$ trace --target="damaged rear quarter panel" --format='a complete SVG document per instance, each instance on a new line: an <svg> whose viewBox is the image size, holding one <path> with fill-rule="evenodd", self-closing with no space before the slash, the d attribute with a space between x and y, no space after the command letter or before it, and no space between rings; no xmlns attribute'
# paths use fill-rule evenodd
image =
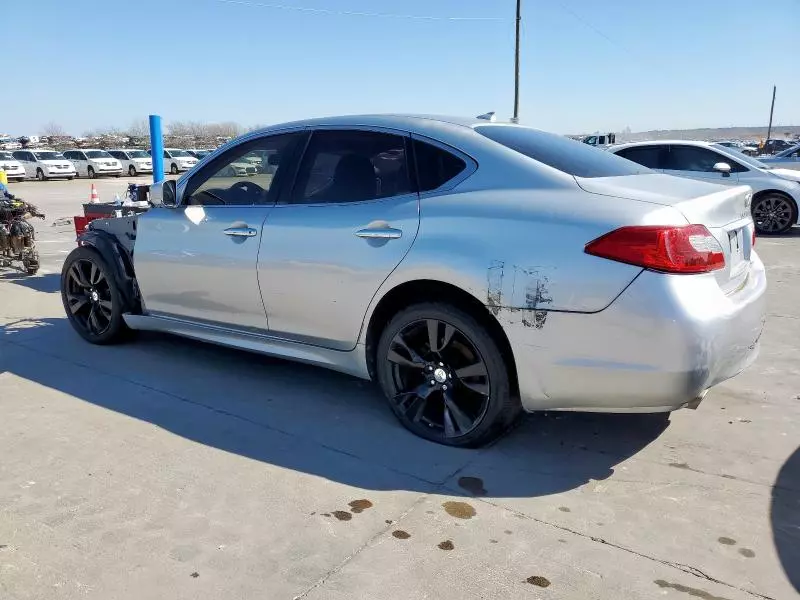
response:
<svg viewBox="0 0 800 600"><path fill-rule="evenodd" d="M544 326L547 311L596 312L608 306L642 270L637 267L597 258L583 253L586 243L632 219L608 202L599 202L611 209L599 210L591 203L597 196L578 191L557 189L544 192L506 191L501 198L496 192L470 192L422 199L421 224L417 239L409 254L387 281L379 296L402 282L418 279L444 281L469 292L484 304L499 318L536 327ZM654 206L643 204L651 212Z"/></svg>

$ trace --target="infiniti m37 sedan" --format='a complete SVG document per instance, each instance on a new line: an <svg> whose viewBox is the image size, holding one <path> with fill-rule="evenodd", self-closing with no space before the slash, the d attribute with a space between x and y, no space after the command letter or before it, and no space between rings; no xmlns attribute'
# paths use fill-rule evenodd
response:
<svg viewBox="0 0 800 600"><path fill-rule="evenodd" d="M757 254L748 186L726 186L661 174L609 152L523 126L484 119L380 115L309 120L270 127L235 139L205 158L179 179L151 187L152 208L139 216L93 221L65 262L61 280L63 305L73 328L90 343L103 344L123 340L128 330L156 330L321 366L377 382L402 425L421 437L452 446L480 446L501 434L522 411L556 410L665 413L683 407L696 408L709 388L739 373L756 358L764 319L765 269ZM229 167L255 159L271 166L246 175Z"/></svg>

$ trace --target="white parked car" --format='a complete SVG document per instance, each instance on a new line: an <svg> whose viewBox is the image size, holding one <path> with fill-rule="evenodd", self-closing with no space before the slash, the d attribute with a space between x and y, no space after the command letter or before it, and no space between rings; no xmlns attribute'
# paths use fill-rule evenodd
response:
<svg viewBox="0 0 800 600"><path fill-rule="evenodd" d="M112 149L108 151L110 155L119 160L122 165L123 172L126 172L129 176L134 177L143 173L152 173L153 169L151 156L143 150L137 149Z"/></svg>
<svg viewBox="0 0 800 600"><path fill-rule="evenodd" d="M172 148L164 148L164 171L174 174L190 170L197 164L198 159L185 150Z"/></svg>
<svg viewBox="0 0 800 600"><path fill-rule="evenodd" d="M40 150L18 150L13 152L12 156L23 165L28 178L35 178L40 181L56 178L65 178L71 181L77 174L74 165L59 152L52 150Z"/></svg>
<svg viewBox="0 0 800 600"><path fill-rule="evenodd" d="M798 207L800 203L800 171L776 168L730 148L711 142L678 140L674 141L654 141L623 144L613 147L609 151L637 163L662 173L728 185L749 185L753 191L751 209L757 232L763 234L776 234L786 231L798 222Z"/></svg>
<svg viewBox="0 0 800 600"><path fill-rule="evenodd" d="M9 181L14 180L20 181L26 178L25 170L22 164L14 158L11 152L5 151L0 151L0 167L4 170Z"/></svg>
<svg viewBox="0 0 800 600"><path fill-rule="evenodd" d="M93 178L104 175L111 175L116 177L120 177L122 173L122 164L105 150L95 149L72 149L64 152L64 157L72 162L79 176L85 176L89 178Z"/></svg>

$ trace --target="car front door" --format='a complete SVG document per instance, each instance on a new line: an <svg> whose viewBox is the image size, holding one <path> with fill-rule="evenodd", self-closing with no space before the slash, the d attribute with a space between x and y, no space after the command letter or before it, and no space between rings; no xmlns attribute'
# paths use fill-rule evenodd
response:
<svg viewBox="0 0 800 600"><path fill-rule="evenodd" d="M729 158L709 148L691 145L675 144L670 144L668 153L664 167L664 173L684 177L704 180L727 185L738 185L739 181L738 173L742 170L741 165ZM719 163L727 163L732 170L728 173L715 170L714 166Z"/></svg>
<svg viewBox="0 0 800 600"><path fill-rule="evenodd" d="M259 280L270 324L270 334L281 338L349 351L355 347L366 310L377 290L406 254L415 240L419 225L419 198L411 182L407 149L409 138L405 133L352 128L321 128L312 133L298 170L291 195L286 203L279 203L268 216L263 231L258 264Z"/></svg>
<svg viewBox="0 0 800 600"><path fill-rule="evenodd" d="M179 204L176 208L156 207L141 216L138 222L134 266L146 310L149 314L255 332L266 332L268 325L258 281L257 262L263 222L275 204L285 172L291 175L295 149L303 133L288 132L248 139L228 150L197 172L180 180L177 187ZM246 157L267 150L280 156L275 175L241 176L230 166Z"/></svg>

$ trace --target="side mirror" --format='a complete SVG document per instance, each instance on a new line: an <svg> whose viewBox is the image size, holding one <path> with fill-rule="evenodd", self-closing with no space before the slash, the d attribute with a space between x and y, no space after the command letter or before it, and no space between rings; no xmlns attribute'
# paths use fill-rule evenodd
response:
<svg viewBox="0 0 800 600"><path fill-rule="evenodd" d="M727 163L723 162L719 162L713 165L713 170L720 173L725 177L730 176L731 170L731 166Z"/></svg>
<svg viewBox="0 0 800 600"><path fill-rule="evenodd" d="M157 207L174 208L179 205L177 195L176 184L175 180L166 180L153 184L150 188L150 200L153 205Z"/></svg>

